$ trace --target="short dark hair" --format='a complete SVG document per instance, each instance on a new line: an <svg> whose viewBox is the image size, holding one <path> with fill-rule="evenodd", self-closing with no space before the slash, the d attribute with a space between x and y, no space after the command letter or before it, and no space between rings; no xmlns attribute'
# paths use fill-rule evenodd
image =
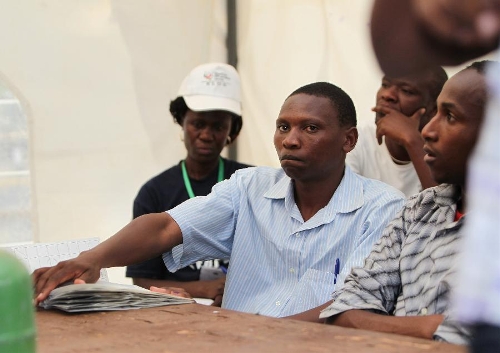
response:
<svg viewBox="0 0 500 353"><path fill-rule="evenodd" d="M426 73L428 79L425 81L428 85L430 99L435 103L444 85L448 79L448 76L445 70L441 66L437 65L433 65L425 70L425 75Z"/></svg>
<svg viewBox="0 0 500 353"><path fill-rule="evenodd" d="M499 63L498 61L488 60L483 60L479 61L476 61L467 66L464 70L470 69L474 69L475 70L479 73L484 75L486 72L487 67L491 65L498 65Z"/></svg>
<svg viewBox="0 0 500 353"><path fill-rule="evenodd" d="M189 109L183 97L181 95L175 99L171 101L169 109L172 116L173 116L174 122L182 126L185 115ZM239 134L243 124L242 117L238 115L231 112L227 112L231 115L231 129L229 135L233 142Z"/></svg>
<svg viewBox="0 0 500 353"><path fill-rule="evenodd" d="M486 70L491 66L495 66L498 67L499 63L498 61L488 60L483 60L479 61L476 61L472 63L460 71L462 72L468 70L473 70L477 72L479 74L484 76L486 74ZM481 99L481 100L477 102L475 102L484 106L486 103L487 95L485 94Z"/></svg>
<svg viewBox="0 0 500 353"><path fill-rule="evenodd" d="M287 98L299 94L305 94L329 99L332 105L338 112L338 118L340 126L356 127L357 123L356 110L352 100L348 94L336 85L326 82L316 82L301 87L290 94Z"/></svg>

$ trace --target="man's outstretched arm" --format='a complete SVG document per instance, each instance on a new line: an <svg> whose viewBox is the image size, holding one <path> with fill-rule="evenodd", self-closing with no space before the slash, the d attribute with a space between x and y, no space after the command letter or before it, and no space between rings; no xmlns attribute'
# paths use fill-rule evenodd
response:
<svg viewBox="0 0 500 353"><path fill-rule="evenodd" d="M61 262L52 267L40 268L33 273L33 280L35 288L36 303L44 300L53 289L65 282L79 280L86 282L95 282L99 277L99 272L101 268L127 265L143 261L161 254L182 243L182 234L180 228L170 215L166 213L144 215L135 219L113 236L89 251L82 252L77 258Z"/></svg>
<svg viewBox="0 0 500 353"><path fill-rule="evenodd" d="M435 332L444 319L444 315L410 316L391 316L378 314L363 310L349 310L337 315L327 318L326 323L346 327L362 329L381 332L398 334L422 338L432 339Z"/></svg>

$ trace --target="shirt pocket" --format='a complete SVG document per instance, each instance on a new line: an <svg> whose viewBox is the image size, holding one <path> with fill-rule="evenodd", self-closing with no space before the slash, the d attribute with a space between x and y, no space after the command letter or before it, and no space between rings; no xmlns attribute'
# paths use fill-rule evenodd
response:
<svg viewBox="0 0 500 353"><path fill-rule="evenodd" d="M335 288L334 279L335 277L333 272L327 272L309 268L298 282L287 306L287 312L300 312L305 311L323 304L331 300L331 295Z"/></svg>

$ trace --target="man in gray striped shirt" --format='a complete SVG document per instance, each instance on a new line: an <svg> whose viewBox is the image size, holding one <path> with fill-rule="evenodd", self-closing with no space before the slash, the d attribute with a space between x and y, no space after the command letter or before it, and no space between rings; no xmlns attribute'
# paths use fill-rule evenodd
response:
<svg viewBox="0 0 500 353"><path fill-rule="evenodd" d="M334 303L321 313L321 318L328 318L326 322L341 326L360 328L447 341L460 344L467 343L468 331L455 321L449 307L449 295L456 263L460 229L464 220L463 215L466 199L465 184L467 160L476 142L483 115L486 93L484 71L487 61L475 63L453 76L445 85L437 100L438 112L421 132L424 139L425 160L431 169L433 176L441 185L425 190L409 199L405 206L394 220L390 223L366 260L363 268L354 268L346 280L343 288L334 294Z"/></svg>

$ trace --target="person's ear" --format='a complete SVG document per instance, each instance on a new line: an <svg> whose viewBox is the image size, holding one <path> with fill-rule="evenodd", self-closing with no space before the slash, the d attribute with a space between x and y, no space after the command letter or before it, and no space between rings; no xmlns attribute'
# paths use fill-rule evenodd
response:
<svg viewBox="0 0 500 353"><path fill-rule="evenodd" d="M347 128L345 132L345 139L343 147L344 152L347 153L354 149L356 145L358 138L358 131L357 129L354 125L353 127Z"/></svg>

